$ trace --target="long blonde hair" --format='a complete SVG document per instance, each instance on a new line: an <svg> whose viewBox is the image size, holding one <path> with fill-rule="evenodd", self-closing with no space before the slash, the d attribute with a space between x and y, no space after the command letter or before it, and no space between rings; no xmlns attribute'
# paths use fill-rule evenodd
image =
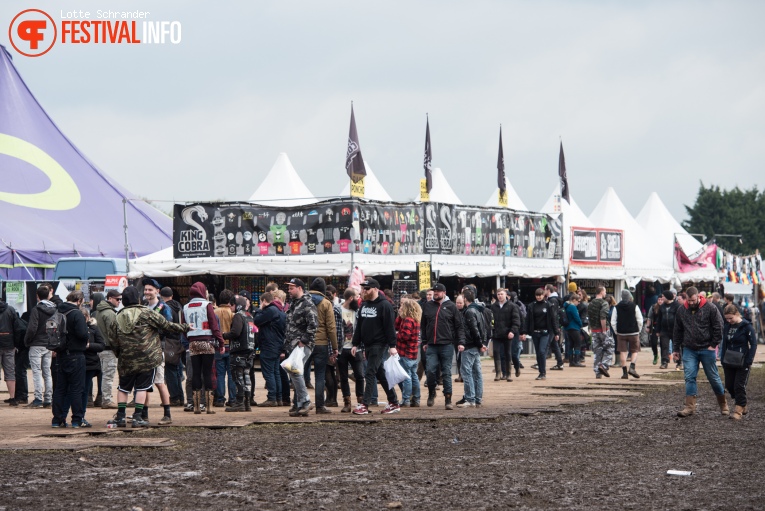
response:
<svg viewBox="0 0 765 511"><path fill-rule="evenodd" d="M402 318L411 318L419 323L421 319L422 314L422 310L420 306L416 301L409 299L402 299L400 307L400 314Z"/></svg>

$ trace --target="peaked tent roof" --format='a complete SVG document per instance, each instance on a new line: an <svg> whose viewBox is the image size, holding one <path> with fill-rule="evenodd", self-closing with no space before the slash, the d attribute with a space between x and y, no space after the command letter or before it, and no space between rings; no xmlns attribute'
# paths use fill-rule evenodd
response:
<svg viewBox="0 0 765 511"><path fill-rule="evenodd" d="M316 199L299 176L286 153L281 152L278 156L272 168L252 195L249 200L254 202L272 206L285 207L304 205L316 202Z"/></svg>
<svg viewBox="0 0 765 511"><path fill-rule="evenodd" d="M0 45L0 173L4 182L0 196L0 273L6 278L42 278L40 268L48 267L61 257L82 256L124 257L123 199L127 199L126 208L130 251L134 256L148 254L171 245L172 220L124 189L92 163L59 129L35 98L19 74L5 48Z"/></svg>
<svg viewBox="0 0 765 511"><path fill-rule="evenodd" d="M505 182L508 198L508 208L517 210L528 211L528 209L507 178L505 176ZM484 206L491 207L497 207L499 206L498 202L499 188L497 187Z"/></svg>
<svg viewBox="0 0 765 511"><path fill-rule="evenodd" d="M627 278L657 280L666 282L670 281L674 272L672 263L660 254L661 250L657 250L643 227L633 218L617 195L613 188L609 187L589 217L590 221L597 227L612 228L624 231L623 247L624 255L624 267Z"/></svg>
<svg viewBox="0 0 765 511"><path fill-rule="evenodd" d="M435 202L460 205L463 204L447 181L443 172L440 168L432 168L432 186L430 194L430 202Z"/></svg>
<svg viewBox="0 0 765 511"><path fill-rule="evenodd" d="M674 255L675 240L676 238L680 247L686 255L691 256L702 253L704 246L698 240L689 234L671 214L656 192L652 192L635 220L645 229L653 241L655 248L663 263L674 267ZM692 272L694 280L714 280L718 277L716 269L712 266Z"/></svg>
<svg viewBox="0 0 765 511"><path fill-rule="evenodd" d="M364 165L367 173L364 180L365 188L365 198L367 199L388 202L393 200L384 188L368 164L368 162L364 159ZM350 179L346 179L346 183L345 186L339 196L346 197L350 196Z"/></svg>

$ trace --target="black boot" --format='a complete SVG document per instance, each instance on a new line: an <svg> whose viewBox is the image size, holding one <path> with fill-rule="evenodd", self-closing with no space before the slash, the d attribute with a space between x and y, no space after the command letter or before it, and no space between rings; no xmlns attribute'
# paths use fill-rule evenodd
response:
<svg viewBox="0 0 765 511"><path fill-rule="evenodd" d="M427 406L430 407L434 406L435 398L436 394L434 390L429 390L429 392L427 402Z"/></svg>
<svg viewBox="0 0 765 511"><path fill-rule="evenodd" d="M245 393L243 401L244 407L247 412L251 411L251 406L253 405L253 401L251 399L251 392L245 392Z"/></svg>
<svg viewBox="0 0 765 511"><path fill-rule="evenodd" d="M225 408L225 412L244 412L246 411L244 398L238 397L234 401L230 406Z"/></svg>

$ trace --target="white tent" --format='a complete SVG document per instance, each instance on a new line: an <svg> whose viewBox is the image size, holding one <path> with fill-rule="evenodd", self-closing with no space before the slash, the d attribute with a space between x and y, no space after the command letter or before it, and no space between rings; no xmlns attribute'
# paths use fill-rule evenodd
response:
<svg viewBox="0 0 765 511"><path fill-rule="evenodd" d="M430 193L430 202L435 202L461 205L463 204L449 184L440 168L432 168L432 187ZM417 196L419 200L419 194Z"/></svg>
<svg viewBox="0 0 765 511"><path fill-rule="evenodd" d="M663 264L675 267L674 252L675 238L685 254L690 257L700 254L704 247L698 240L689 234L671 214L656 192L653 192L635 219L645 230L658 256ZM681 281L713 281L719 278L715 268L711 267L683 274L677 273Z"/></svg>
<svg viewBox="0 0 765 511"><path fill-rule="evenodd" d="M505 176L505 183L508 199L508 208L517 210L528 211L528 209L507 178ZM498 207L499 193L499 188L497 187L484 206L491 207Z"/></svg>
<svg viewBox="0 0 765 511"><path fill-rule="evenodd" d="M647 234L645 230L630 214L617 195L613 188L609 187L589 217L595 227L610 228L622 230L624 234L623 242L624 264L624 273L631 286L642 280L668 282L672 279L674 272L672 264L668 263L666 258L661 256L661 251Z"/></svg>
<svg viewBox="0 0 765 511"><path fill-rule="evenodd" d="M384 188L368 164L365 159L364 164L366 171L366 176L364 180L365 190L365 199L388 202L393 200ZM348 178L346 173L346 182L345 186L340 194L341 197L350 197L350 178Z"/></svg>
<svg viewBox="0 0 765 511"><path fill-rule="evenodd" d="M316 202L315 198L299 176L290 161L286 153L279 153L276 161L269 172L249 199L250 201L270 206L285 207L304 205Z"/></svg>

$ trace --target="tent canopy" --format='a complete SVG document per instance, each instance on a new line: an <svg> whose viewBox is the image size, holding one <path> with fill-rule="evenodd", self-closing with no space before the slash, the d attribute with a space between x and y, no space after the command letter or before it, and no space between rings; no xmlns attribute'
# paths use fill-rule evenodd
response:
<svg viewBox="0 0 765 511"><path fill-rule="evenodd" d="M443 172L440 168L432 168L432 187L430 193L430 202L434 202L461 205L463 204L447 181ZM417 196L417 200L419 200L419 193Z"/></svg>
<svg viewBox="0 0 765 511"><path fill-rule="evenodd" d="M364 180L365 190L365 199L377 200L378 201L389 202L393 200L384 188L368 164L368 162L364 159L364 164L366 171L366 176ZM350 197L350 179L347 177L345 186L340 194L341 197Z"/></svg>
<svg viewBox="0 0 765 511"><path fill-rule="evenodd" d="M507 178L505 176L505 183L508 199L508 208L523 211L528 211L528 209L520 197ZM489 198L484 206L491 207L499 207L499 188L497 187L494 192Z"/></svg>
<svg viewBox="0 0 765 511"><path fill-rule="evenodd" d="M286 153L281 152L278 156L272 168L252 195L249 200L253 202L271 206L286 207L303 205L318 202L299 176Z"/></svg>
<svg viewBox="0 0 765 511"><path fill-rule="evenodd" d="M97 167L63 134L37 101L19 74L5 48L0 45L0 174L4 184L0 196L0 274L5 278L35 279L42 278L42 269L53 265L60 257L124 257L123 201L129 229L130 252L135 256L151 253L171 245L172 222L170 218L125 190Z"/></svg>

